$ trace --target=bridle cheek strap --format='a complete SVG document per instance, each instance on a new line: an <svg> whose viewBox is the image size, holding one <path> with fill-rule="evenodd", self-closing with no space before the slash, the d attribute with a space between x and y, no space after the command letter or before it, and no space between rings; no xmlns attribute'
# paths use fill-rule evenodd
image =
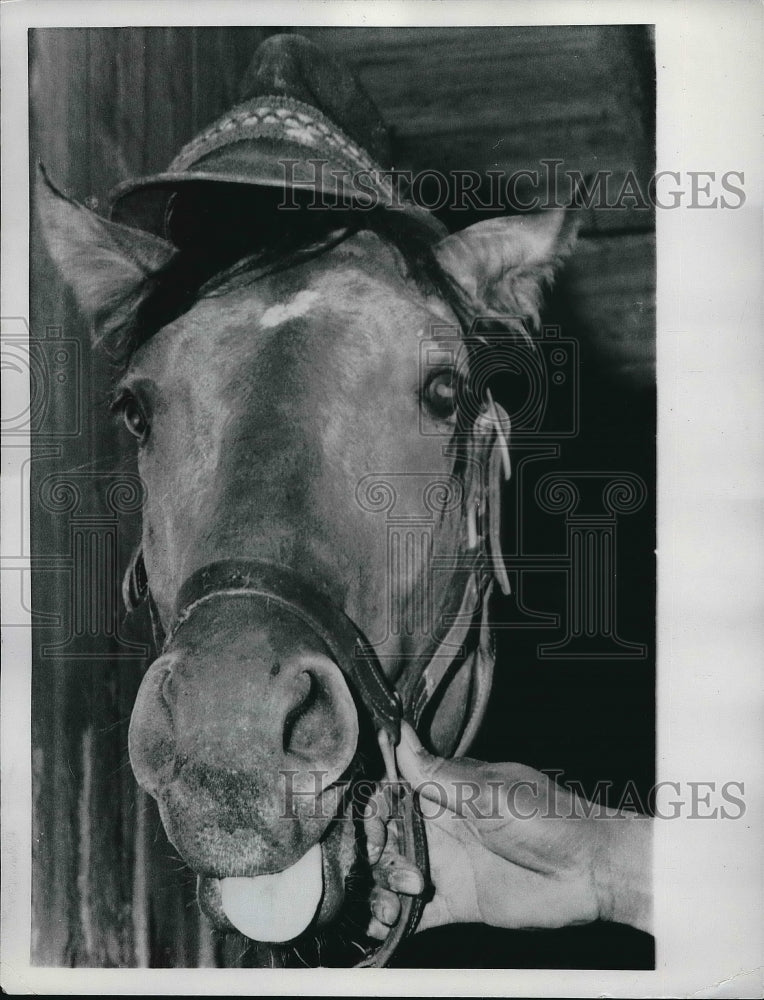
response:
<svg viewBox="0 0 764 1000"><path fill-rule="evenodd" d="M494 657L488 611L494 580L504 595L509 595L511 591L501 547L501 505L502 483L511 477L508 442L511 428L509 415L490 395L488 409L477 419L472 448L480 448L475 439L489 435L490 451L484 458L470 457L469 463L474 469L475 494L468 491L468 523L477 509L480 513L467 533L469 549L462 556L461 565L470 569L460 608L450 629L427 655L427 660L411 696L411 712L416 729L429 705L449 679L454 661L462 657L471 669L472 691L469 715L452 755L459 756L466 752L475 736L484 715L493 677ZM469 635L477 626L473 609L479 609L480 617L477 645L463 653Z"/></svg>
<svg viewBox="0 0 764 1000"><path fill-rule="evenodd" d="M398 841L399 850L407 860L414 863L422 874L426 887L429 882L429 867L426 835L423 818L419 810L418 797L407 782L396 778L397 800L396 813L399 820L400 834ZM420 920L425 904L425 895L415 896L400 895L401 911L398 921L385 940L377 947L371 950L364 959L357 963L357 967L371 967L380 968L386 965L402 940L414 932Z"/></svg>

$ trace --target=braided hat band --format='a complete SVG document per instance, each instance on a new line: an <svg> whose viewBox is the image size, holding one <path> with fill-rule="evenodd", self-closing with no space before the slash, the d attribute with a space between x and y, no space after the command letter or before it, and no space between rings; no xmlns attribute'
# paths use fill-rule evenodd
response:
<svg viewBox="0 0 764 1000"><path fill-rule="evenodd" d="M164 172L118 184L108 198L110 217L116 221L167 236L166 222L173 195L192 182L202 185L236 184L288 190L314 191L322 205L366 209L376 207L402 213L434 241L448 234L446 228L428 210L405 198L394 182L384 124L363 87L346 68L299 35L276 35L267 40L257 50L247 75L252 79L247 97L188 142Z"/></svg>

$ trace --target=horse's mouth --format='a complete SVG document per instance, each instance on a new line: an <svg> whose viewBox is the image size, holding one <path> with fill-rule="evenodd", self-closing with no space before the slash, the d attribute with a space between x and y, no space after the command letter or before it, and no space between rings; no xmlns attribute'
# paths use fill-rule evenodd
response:
<svg viewBox="0 0 764 1000"><path fill-rule="evenodd" d="M198 892L200 906L216 928L223 931L237 931L253 941L278 944L294 941L312 930L317 931L333 922L341 911L345 896L345 882L354 864L356 847L352 823L339 822L331 825L323 838L294 863L278 871L250 877L234 876L218 878L200 877Z"/></svg>

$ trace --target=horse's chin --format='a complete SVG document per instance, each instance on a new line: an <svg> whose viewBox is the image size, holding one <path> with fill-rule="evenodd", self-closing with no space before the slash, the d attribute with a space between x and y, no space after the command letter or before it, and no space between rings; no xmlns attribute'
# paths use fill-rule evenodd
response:
<svg viewBox="0 0 764 1000"><path fill-rule="evenodd" d="M295 863L280 871L252 878L199 878L198 895L200 906L216 928L223 931L236 931L258 942L279 944L295 941L311 933L316 933L334 922L339 915L345 898L345 884L356 859L356 841L353 822L333 822L321 840Z"/></svg>

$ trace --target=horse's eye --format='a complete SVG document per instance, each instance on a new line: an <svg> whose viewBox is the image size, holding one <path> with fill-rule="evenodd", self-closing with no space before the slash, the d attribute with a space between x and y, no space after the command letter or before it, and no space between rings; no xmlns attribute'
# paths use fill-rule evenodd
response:
<svg viewBox="0 0 764 1000"><path fill-rule="evenodd" d="M446 369L436 372L430 376L423 389L423 400L431 414L438 419L446 419L452 416L456 410L458 401L457 382L457 377L453 370Z"/></svg>
<svg viewBox="0 0 764 1000"><path fill-rule="evenodd" d="M145 441L149 431L149 423L146 415L141 405L135 397L127 393L121 402L121 408L123 421L129 432L141 442Z"/></svg>

